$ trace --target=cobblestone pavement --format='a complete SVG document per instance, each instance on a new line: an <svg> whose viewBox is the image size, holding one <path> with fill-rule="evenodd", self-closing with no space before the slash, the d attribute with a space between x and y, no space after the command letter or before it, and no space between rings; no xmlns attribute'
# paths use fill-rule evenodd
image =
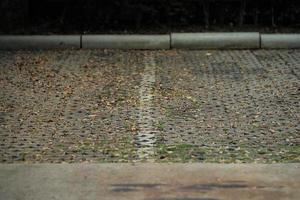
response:
<svg viewBox="0 0 300 200"><path fill-rule="evenodd" d="M179 51L175 50L157 51L67 50L69 51L32 51L0 52L0 162L5 163L32 162L134 162L145 161L168 162L218 162L249 163L300 162L300 50L250 51Z"/></svg>

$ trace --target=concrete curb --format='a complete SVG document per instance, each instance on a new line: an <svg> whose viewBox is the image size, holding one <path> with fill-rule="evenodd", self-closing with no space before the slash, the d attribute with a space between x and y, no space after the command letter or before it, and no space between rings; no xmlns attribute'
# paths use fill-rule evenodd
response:
<svg viewBox="0 0 300 200"><path fill-rule="evenodd" d="M239 32L241 33L171 33L171 48L190 49L256 49L260 48L260 33L245 33Z"/></svg>
<svg viewBox="0 0 300 200"><path fill-rule="evenodd" d="M293 49L300 48L300 34L261 34L261 48L268 49Z"/></svg>
<svg viewBox="0 0 300 200"><path fill-rule="evenodd" d="M82 38L82 48L85 49L139 49L170 49L170 36L168 35L83 35Z"/></svg>
<svg viewBox="0 0 300 200"><path fill-rule="evenodd" d="M268 49L300 49L300 34L262 34L254 32L250 33L236 32L232 33L226 32L228 33L174 33L162 35L47 35L29 35L25 36L17 35L0 35L0 50L31 50L38 49L42 50L49 49L68 49L72 48L95 49L147 49L151 50L160 49L168 49L172 48L179 49L257 49L261 48Z"/></svg>
<svg viewBox="0 0 300 200"><path fill-rule="evenodd" d="M3 50L26 50L43 49L41 50L50 49L58 49L75 48L79 49L80 48L80 44L81 36L79 35L30 35L24 36L2 35L4 36L0 36L0 49Z"/></svg>

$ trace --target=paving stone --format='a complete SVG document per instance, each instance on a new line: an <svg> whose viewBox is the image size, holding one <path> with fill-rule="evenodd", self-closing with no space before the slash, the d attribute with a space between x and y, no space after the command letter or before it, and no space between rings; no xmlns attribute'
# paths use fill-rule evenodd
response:
<svg viewBox="0 0 300 200"><path fill-rule="evenodd" d="M5 163L32 162L134 162L144 160L162 162L244 162L270 163L275 162L299 162L300 122L300 50L273 50L189 51L179 50L157 51L80 50L67 50L65 51L0 51L0 162ZM140 149L149 151L148 156L141 158Z"/></svg>

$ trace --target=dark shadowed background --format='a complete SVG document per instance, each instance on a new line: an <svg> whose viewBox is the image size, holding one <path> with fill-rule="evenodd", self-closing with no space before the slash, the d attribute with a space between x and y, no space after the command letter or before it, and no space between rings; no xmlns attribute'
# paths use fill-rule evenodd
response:
<svg viewBox="0 0 300 200"><path fill-rule="evenodd" d="M205 31L209 30L218 31L232 31L236 30L249 31L276 32L299 32L300 26L300 0L263 0L259 1L251 0L0 0L0 34L47 34L94 33L165 33L173 31L185 32L190 31Z"/></svg>

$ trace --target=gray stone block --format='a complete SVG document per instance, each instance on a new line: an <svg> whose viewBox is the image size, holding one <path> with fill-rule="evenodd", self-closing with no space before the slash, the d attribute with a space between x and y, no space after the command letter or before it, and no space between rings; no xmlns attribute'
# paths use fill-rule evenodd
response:
<svg viewBox="0 0 300 200"><path fill-rule="evenodd" d="M1 36L0 37L0 49L3 50L18 50L25 49L23 50L55 49L79 48L80 48L80 35L33 35L29 36L13 35L3 35Z"/></svg>
<svg viewBox="0 0 300 200"><path fill-rule="evenodd" d="M171 48L197 49L255 49L260 48L260 34L255 32L251 33L245 33L239 32L241 33L171 33Z"/></svg>
<svg viewBox="0 0 300 200"><path fill-rule="evenodd" d="M82 48L87 49L92 49L96 48L105 49L170 49L170 36L168 35L83 35L82 38Z"/></svg>
<svg viewBox="0 0 300 200"><path fill-rule="evenodd" d="M300 48L300 34L261 34L261 48L270 49L293 49Z"/></svg>

